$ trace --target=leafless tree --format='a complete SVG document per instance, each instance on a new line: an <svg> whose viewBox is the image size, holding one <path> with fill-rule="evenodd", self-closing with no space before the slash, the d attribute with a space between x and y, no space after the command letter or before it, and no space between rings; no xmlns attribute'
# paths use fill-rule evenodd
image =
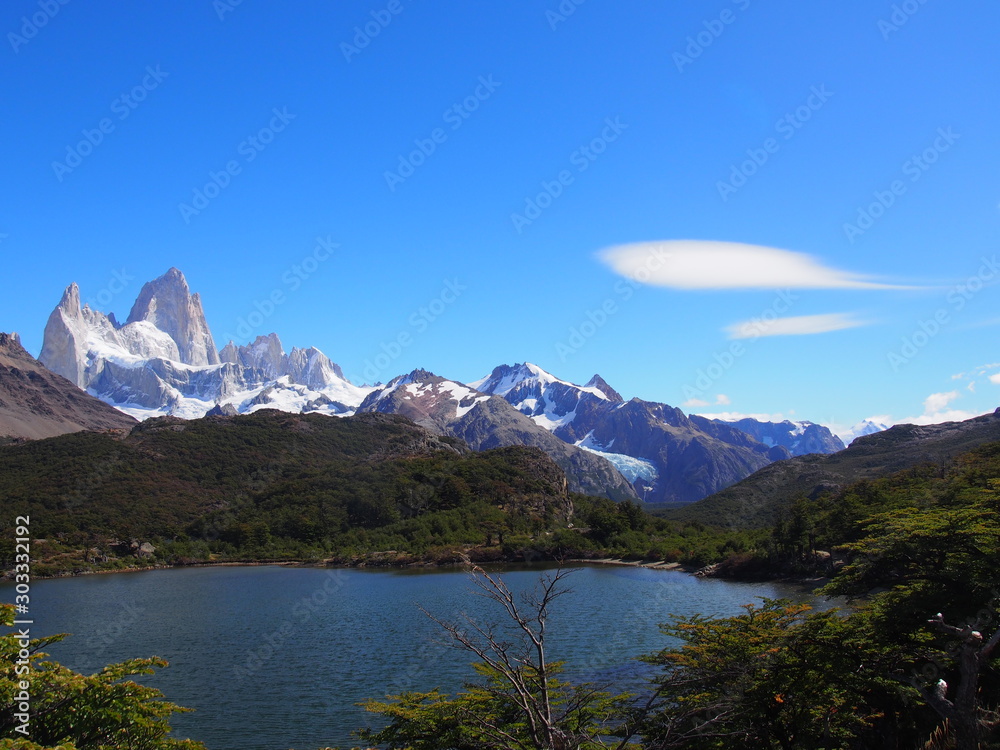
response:
<svg viewBox="0 0 1000 750"><path fill-rule="evenodd" d="M630 735L618 741L599 731L585 731L590 722L577 720L608 704L608 695L597 686L581 685L555 696L553 679L557 671L546 650L547 627L552 605L557 599L571 591L563 582L574 571L560 567L555 572L544 574L533 591L516 596L501 577L490 574L478 566L472 566L471 577L479 595L499 605L505 616L504 625L485 624L464 613L461 624L442 620L424 609L425 613L446 631L451 645L475 654L490 670L501 678L501 685L484 687L492 696L508 703L523 717L530 740L528 744L491 722L489 717L468 716L479 728L497 740L501 747L541 750L575 750L579 748L611 747L621 750L629 746ZM609 734L614 717L607 715L603 730ZM629 730L619 723L616 733L629 735Z"/></svg>

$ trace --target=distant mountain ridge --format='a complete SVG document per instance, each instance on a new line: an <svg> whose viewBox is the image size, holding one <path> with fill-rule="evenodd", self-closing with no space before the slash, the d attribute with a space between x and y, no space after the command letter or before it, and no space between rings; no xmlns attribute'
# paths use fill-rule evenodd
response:
<svg viewBox="0 0 1000 750"><path fill-rule="evenodd" d="M560 379L529 363L499 366L479 381L462 385L421 369L376 386L351 384L338 365L316 348L286 350L274 332L241 346L230 341L217 352L198 293L192 293L182 272L174 268L143 286L125 322L81 304L77 284L69 285L47 321L40 361L98 398L139 419L168 415L189 419L211 414L250 413L267 408L340 417L364 412L401 413L438 434L460 437L476 449L514 445L539 446L564 469L574 490L616 498L639 498L652 503L684 503L698 500L736 482L760 468L802 450L835 450L841 447L823 427L779 426L748 422L741 427L687 415L673 406L633 398L627 401L598 374L581 386Z"/></svg>
<svg viewBox="0 0 1000 750"><path fill-rule="evenodd" d="M1000 408L993 413L963 421L921 426L904 424L855 439L845 450L829 455L806 455L769 465L734 485L698 502L672 512L671 518L738 527L764 527L775 522L796 497L816 497L860 480L879 477L925 463L941 464L988 442L1000 441Z"/></svg>
<svg viewBox="0 0 1000 750"><path fill-rule="evenodd" d="M768 446L780 446L786 448L793 457L813 453L828 454L842 450L846 447L841 439L824 426L807 421L763 422L750 417L732 421L717 419L711 420L734 427L748 434ZM706 418L692 415L692 420L699 424Z"/></svg>
<svg viewBox="0 0 1000 750"><path fill-rule="evenodd" d="M623 472L633 473L636 489L646 502L684 503L700 499L733 483L773 461L789 457L790 453L781 447L768 447L739 430L721 423L700 424L677 408L634 398L627 402L597 374L583 387L559 379L532 363L498 366L490 375L469 384L471 388L502 397L523 414L561 439L607 458Z"/></svg>
<svg viewBox="0 0 1000 750"><path fill-rule="evenodd" d="M566 473L572 491L591 495L605 495L614 499L637 499L635 490L613 465L604 458L566 443L520 413L501 398L480 392L462 384L444 378L424 370L416 370L408 374L395 378L385 386L370 393L358 409L358 413L375 412L403 415L433 432L460 438L475 450L520 445L542 448Z"/></svg>

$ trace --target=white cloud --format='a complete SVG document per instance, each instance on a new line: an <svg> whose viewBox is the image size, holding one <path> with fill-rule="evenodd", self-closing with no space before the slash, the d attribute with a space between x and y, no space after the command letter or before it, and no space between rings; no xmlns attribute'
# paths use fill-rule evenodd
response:
<svg viewBox="0 0 1000 750"><path fill-rule="evenodd" d="M989 378L990 382L996 384L1000 385L1000 373L995 373L997 374L990 375Z"/></svg>
<svg viewBox="0 0 1000 750"><path fill-rule="evenodd" d="M726 331L730 339L747 339L768 336L799 335L808 335L824 333L868 325L865 321L860 320L848 313L832 313L815 315L775 318L769 321L761 318L741 322L726 327Z"/></svg>
<svg viewBox="0 0 1000 750"><path fill-rule="evenodd" d="M863 274L831 268L807 254L768 247L738 243L694 240L673 240L625 245L608 248L598 253L599 259L619 274L643 283L677 289L763 289L784 288L807 289L895 289L912 288L881 282Z"/></svg>
<svg viewBox="0 0 1000 750"><path fill-rule="evenodd" d="M699 408L704 407L709 405L709 402L697 398L693 398L686 401L681 404L682 408Z"/></svg>
<svg viewBox="0 0 1000 750"><path fill-rule="evenodd" d="M895 422L899 424L909 424L924 425L963 421L992 412L992 410L980 412L949 408L952 402L962 395L957 391L946 392L930 394L924 401L924 413L918 416L903 418Z"/></svg>
<svg viewBox="0 0 1000 750"><path fill-rule="evenodd" d="M941 412L953 401L960 396L959 391L949 391L951 392L936 393L929 395L924 402L924 414L928 415Z"/></svg>
<svg viewBox="0 0 1000 750"><path fill-rule="evenodd" d="M965 421L992 411L980 412L975 412L963 410L948 410L934 413L926 413L922 415L914 417L908 417L898 421L899 424L908 424L923 425L938 424L946 422L952 422Z"/></svg>
<svg viewBox="0 0 1000 750"><path fill-rule="evenodd" d="M682 408L692 409L697 408L702 408L710 405L710 402L697 398L691 398L681 404ZM715 399L715 405L729 405L731 402L730 398L724 394L718 394Z"/></svg>

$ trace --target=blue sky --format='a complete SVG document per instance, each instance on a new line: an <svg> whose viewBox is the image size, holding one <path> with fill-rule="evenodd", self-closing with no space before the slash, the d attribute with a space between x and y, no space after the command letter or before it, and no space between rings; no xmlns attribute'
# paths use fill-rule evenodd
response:
<svg viewBox="0 0 1000 750"><path fill-rule="evenodd" d="M46 318L69 282L77 281L85 300L124 319L142 283L178 266L201 295L218 345L276 331L287 346L318 346L357 380L385 379L419 366L457 380L473 380L503 362L532 361L566 380L584 382L597 371L623 393L699 411L781 415L846 426L866 417L930 421L991 411L1000 401L1000 352L996 352L1000 173L999 7L969 0L908 2L765 3L760 0L478 3L410 0L341 3L202 0L123 7L106 1L10 0L2 11L4 201L0 201L0 329L19 331L27 348L37 355Z"/></svg>

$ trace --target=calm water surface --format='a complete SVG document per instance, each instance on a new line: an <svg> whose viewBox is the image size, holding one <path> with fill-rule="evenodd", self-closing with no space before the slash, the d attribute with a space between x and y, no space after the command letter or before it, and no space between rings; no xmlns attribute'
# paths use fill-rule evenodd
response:
<svg viewBox="0 0 1000 750"><path fill-rule="evenodd" d="M48 651L68 667L90 674L113 661L157 655L169 660L170 667L142 680L163 690L168 699L197 711L172 719L177 735L201 740L212 750L305 750L356 743L350 731L369 723L369 716L356 703L388 694L438 687L451 693L475 677L470 654L440 645L440 628L418 609L418 604L443 620L459 620L464 612L481 620L502 621L486 600L475 595L465 571L372 571L266 567L214 567L36 581L32 586L33 636L67 632L74 635ZM676 615L727 616L761 597L812 600L807 591L778 584L746 584L700 579L677 572L610 566L578 567L566 581L574 592L559 599L550 620L550 654L567 662L567 672L577 679L611 680L628 687L643 679L642 667L633 658L669 645L656 626ZM513 590L531 590L542 569L506 569L501 573ZM12 601L11 585L2 585L0 599Z"/></svg>

